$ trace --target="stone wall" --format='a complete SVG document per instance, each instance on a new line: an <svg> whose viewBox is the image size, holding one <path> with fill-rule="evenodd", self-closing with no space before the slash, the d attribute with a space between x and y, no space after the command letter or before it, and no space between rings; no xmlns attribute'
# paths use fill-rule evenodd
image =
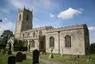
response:
<svg viewBox="0 0 95 64"><path fill-rule="evenodd" d="M62 48L63 50L63 54L67 54L80 55L85 55L85 44L88 44L84 42L86 41L85 40L84 36L85 36L84 32L85 28L84 30L84 25L77 25L79 26L74 26L63 28L59 28L55 30L51 30L47 32L46 37L46 51L49 52L50 52L51 48L50 50L49 43L49 39L52 35L55 39L55 46L53 50L53 53L60 53L58 52L62 53ZM67 35L71 36L71 48L66 48L65 45L65 36ZM58 31L60 31L60 35L59 33L60 37L61 38L58 38ZM89 35L88 33L87 35Z"/></svg>

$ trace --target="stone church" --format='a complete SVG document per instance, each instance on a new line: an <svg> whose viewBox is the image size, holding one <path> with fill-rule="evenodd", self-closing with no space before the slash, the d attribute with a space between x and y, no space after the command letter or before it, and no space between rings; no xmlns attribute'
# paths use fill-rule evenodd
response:
<svg viewBox="0 0 95 64"><path fill-rule="evenodd" d="M23 40L25 41L29 51L33 51L36 48L40 50L41 51L47 52L50 53L52 49L53 51L53 53L64 54L80 55L85 55L89 53L89 33L87 25L85 24L70 26L65 27L55 28L51 26L46 26L37 28L33 28L33 20L32 22L33 16L32 11L29 10L25 8L24 8L20 10L18 10L18 14L17 19L15 30L15 38L18 39Z"/></svg>

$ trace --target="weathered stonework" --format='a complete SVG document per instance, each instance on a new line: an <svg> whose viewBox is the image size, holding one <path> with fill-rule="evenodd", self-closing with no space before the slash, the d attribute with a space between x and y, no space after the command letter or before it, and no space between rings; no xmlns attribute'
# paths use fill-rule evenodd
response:
<svg viewBox="0 0 95 64"><path fill-rule="evenodd" d="M80 55L84 55L89 53L89 32L86 24L72 26L57 28L51 27L53 26L48 26L36 28L32 28L32 12L26 9L21 9L23 10L19 10L18 17L19 18L20 13L22 16L22 20L21 18L20 22L18 18L17 20L15 34L15 38L27 41L28 44L27 44L29 51L33 51L36 47L37 48L41 51L45 51L50 53L51 51L52 50L53 50L52 52L54 53L65 54ZM67 47L65 46L66 42L65 41L65 36L68 35L71 37L71 47ZM50 37L53 37L54 39L54 47L50 47ZM32 45L30 41L32 41L32 39L35 43L35 47L31 47L30 44L31 46ZM29 18L31 19L28 20L28 24L27 21L25 19L27 14L29 14ZM28 47L30 46L30 48Z"/></svg>

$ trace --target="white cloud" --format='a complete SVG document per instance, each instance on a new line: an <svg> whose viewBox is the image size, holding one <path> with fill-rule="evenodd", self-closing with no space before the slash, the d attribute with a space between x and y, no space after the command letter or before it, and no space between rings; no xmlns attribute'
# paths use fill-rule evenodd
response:
<svg viewBox="0 0 95 64"><path fill-rule="evenodd" d="M4 18L2 23L1 21L0 24L0 36L4 30L10 30L14 31L15 25L14 23L10 21L6 18Z"/></svg>
<svg viewBox="0 0 95 64"><path fill-rule="evenodd" d="M29 1L25 0L10 0L10 1L13 5L14 6L17 8L23 8L25 5L25 7L30 9L30 10L34 9L32 10L37 10L41 8L50 8L51 4L51 0L27 0Z"/></svg>
<svg viewBox="0 0 95 64"><path fill-rule="evenodd" d="M0 16L9 14L10 13L9 9L1 8L0 9Z"/></svg>
<svg viewBox="0 0 95 64"><path fill-rule="evenodd" d="M10 1L12 4L13 5L18 8L20 8L24 7L24 0L10 0Z"/></svg>
<svg viewBox="0 0 95 64"><path fill-rule="evenodd" d="M58 18L66 19L70 19L73 18L74 14L75 15L81 14L83 9L79 10L73 9L74 8L70 8L66 10L61 12L58 14Z"/></svg>
<svg viewBox="0 0 95 64"><path fill-rule="evenodd" d="M53 18L54 16L54 14L50 13L50 17Z"/></svg>
<svg viewBox="0 0 95 64"><path fill-rule="evenodd" d="M92 31L95 30L95 27L92 26L90 27L87 28Z"/></svg>

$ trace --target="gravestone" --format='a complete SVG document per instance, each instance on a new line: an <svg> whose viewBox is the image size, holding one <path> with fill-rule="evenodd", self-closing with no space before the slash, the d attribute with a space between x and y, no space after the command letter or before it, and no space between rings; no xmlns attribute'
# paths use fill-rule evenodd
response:
<svg viewBox="0 0 95 64"><path fill-rule="evenodd" d="M63 48L62 50L61 57L63 57Z"/></svg>
<svg viewBox="0 0 95 64"><path fill-rule="evenodd" d="M11 43L9 43L9 46L8 55L11 55L12 54L11 47Z"/></svg>
<svg viewBox="0 0 95 64"><path fill-rule="evenodd" d="M26 60L26 54L25 53L21 55L23 55L23 60Z"/></svg>
<svg viewBox="0 0 95 64"><path fill-rule="evenodd" d="M4 49L6 48L2 49L2 54L6 54L6 49Z"/></svg>
<svg viewBox="0 0 95 64"><path fill-rule="evenodd" d="M23 54L20 52L19 51L16 55L16 62L22 62L23 60Z"/></svg>
<svg viewBox="0 0 95 64"><path fill-rule="evenodd" d="M39 57L40 53L39 50L35 49L33 52L33 64L39 64Z"/></svg>
<svg viewBox="0 0 95 64"><path fill-rule="evenodd" d="M8 64L16 64L15 58L16 60L15 56L9 56L8 59Z"/></svg>
<svg viewBox="0 0 95 64"><path fill-rule="evenodd" d="M53 50L51 50L51 52L49 56L49 59L54 58L53 53L52 54Z"/></svg>

